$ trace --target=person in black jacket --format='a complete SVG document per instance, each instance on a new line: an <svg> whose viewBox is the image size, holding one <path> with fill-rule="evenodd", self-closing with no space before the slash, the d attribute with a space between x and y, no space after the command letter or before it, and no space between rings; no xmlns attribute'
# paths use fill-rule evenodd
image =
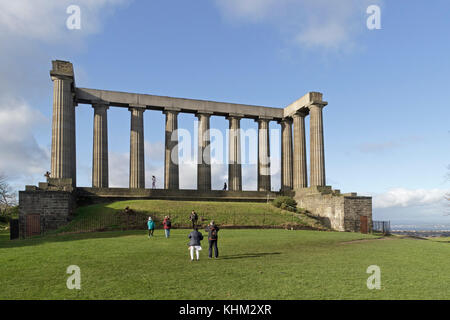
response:
<svg viewBox="0 0 450 320"><path fill-rule="evenodd" d="M196 256L197 262L199 259L199 251L201 251L202 250L200 241L203 240L203 236L200 232L199 233L197 228L196 228L191 232L188 237L190 239L189 246L191 261L195 260L194 259L194 251L196 252Z"/></svg>
<svg viewBox="0 0 450 320"><path fill-rule="evenodd" d="M212 258L212 253L214 247L215 258L218 258L219 255L218 250L217 244L219 227L214 223L213 219L207 227L206 227L205 231L208 232L209 250L209 258Z"/></svg>
<svg viewBox="0 0 450 320"><path fill-rule="evenodd" d="M198 220L198 216L197 214L193 209L190 215L190 219L192 223L192 228L195 229L196 227L196 225Z"/></svg>

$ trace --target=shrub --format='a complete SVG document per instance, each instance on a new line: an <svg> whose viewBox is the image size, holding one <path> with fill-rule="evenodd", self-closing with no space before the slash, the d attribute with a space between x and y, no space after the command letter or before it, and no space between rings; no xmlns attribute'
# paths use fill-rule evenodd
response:
<svg viewBox="0 0 450 320"><path fill-rule="evenodd" d="M296 211L295 210L297 204L296 201L292 198L287 196L280 196L273 200L272 204L276 207L286 210Z"/></svg>

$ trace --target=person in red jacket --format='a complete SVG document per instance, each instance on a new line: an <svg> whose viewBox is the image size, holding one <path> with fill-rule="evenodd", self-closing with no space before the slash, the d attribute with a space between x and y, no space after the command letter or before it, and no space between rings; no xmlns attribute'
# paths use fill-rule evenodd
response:
<svg viewBox="0 0 450 320"><path fill-rule="evenodd" d="M171 221L169 216L165 216L164 221L163 219L163 224L165 232L166 239L167 238L169 238L170 234L171 225Z"/></svg>

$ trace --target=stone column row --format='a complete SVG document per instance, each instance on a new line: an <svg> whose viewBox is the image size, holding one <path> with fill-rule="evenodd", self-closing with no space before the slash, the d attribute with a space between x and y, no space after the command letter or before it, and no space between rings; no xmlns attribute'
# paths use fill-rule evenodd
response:
<svg viewBox="0 0 450 320"><path fill-rule="evenodd" d="M288 190L308 187L307 174L305 120L308 111L300 110L292 116L279 121L281 125L281 190ZM93 187L108 188L108 157L107 112L108 106L103 104L94 104L94 127L92 183ZM144 136L143 115L145 109L141 107L130 107L131 117L130 144L130 188L145 188ZM310 157L311 163L310 186L325 186L325 173L322 112L323 104L313 104L309 107L310 117ZM178 140L178 118L179 109L168 109L163 112L166 116L165 129L165 173L164 188L174 190L179 189ZM207 191L211 190L210 113L202 112L196 115L198 119L198 157L197 190ZM242 178L240 128L241 115L229 115L229 147L228 190L242 191ZM269 127L270 118L262 117L256 120L258 124L258 191L271 191L270 158ZM69 108L71 101L61 101L57 95L54 106L54 117L60 117L59 126L54 126L54 136L52 148L52 170L58 168L67 175L72 175L73 165L69 160L64 166L57 167L58 158L53 159L53 150L66 150L55 154L72 159L73 155L71 148L60 148L62 139L55 138L60 128L75 126ZM64 91L64 82L55 82L59 89L54 92ZM71 144L72 135L63 136ZM292 138L292 124L294 128L294 135Z"/></svg>
<svg viewBox="0 0 450 320"><path fill-rule="evenodd" d="M280 122L282 131L282 141L281 148L282 152L281 171L281 189L286 190L304 188L308 187L306 149L305 124L305 117L310 113L310 186L326 186L324 147L322 110L326 103L324 102L314 102L308 106L308 110L301 109L292 116L284 119ZM292 147L292 122L294 126L294 139Z"/></svg>

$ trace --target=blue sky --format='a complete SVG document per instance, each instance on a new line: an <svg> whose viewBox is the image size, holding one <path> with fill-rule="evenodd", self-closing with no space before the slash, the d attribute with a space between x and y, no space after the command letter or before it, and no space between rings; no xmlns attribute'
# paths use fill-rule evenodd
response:
<svg viewBox="0 0 450 320"><path fill-rule="evenodd" d="M50 167L52 84L48 73L53 59L70 60L75 66L76 86L278 107L284 107L309 91L321 91L329 104L324 110L325 147L327 183L344 192L354 191L374 196L374 219L450 222L442 198L450 186L445 177L450 162L449 91L450 58L450 4L445 1L412 1L300 0L128 1L122 0L84 1L19 1L0 1L0 150L3 155L0 161L0 171L7 172L17 190L43 180L42 174ZM111 184L118 186L128 186L129 113L126 109L110 108L108 115ZM90 186L92 154L92 107L80 104L77 108L77 159L79 184ZM145 111L146 175L156 174L161 187L162 180L163 114L155 111ZM65 9L71 4L79 5L81 12L81 30L67 30L65 23L68 16ZM371 3L381 7L381 30L368 30L366 9ZM195 185L195 164L187 163L182 166L181 186L187 188ZM248 164L244 169L244 189L256 189L256 167ZM214 166L213 185L219 189L226 177L226 167ZM179 115L179 127L194 133L194 115ZM228 122L223 118L213 116L210 126L224 131ZM274 163L273 187L279 187L279 173ZM246 120L241 122L244 129L256 128L256 122ZM273 138L271 144L274 161L278 155ZM271 123L271 129L278 130L279 124Z"/></svg>

